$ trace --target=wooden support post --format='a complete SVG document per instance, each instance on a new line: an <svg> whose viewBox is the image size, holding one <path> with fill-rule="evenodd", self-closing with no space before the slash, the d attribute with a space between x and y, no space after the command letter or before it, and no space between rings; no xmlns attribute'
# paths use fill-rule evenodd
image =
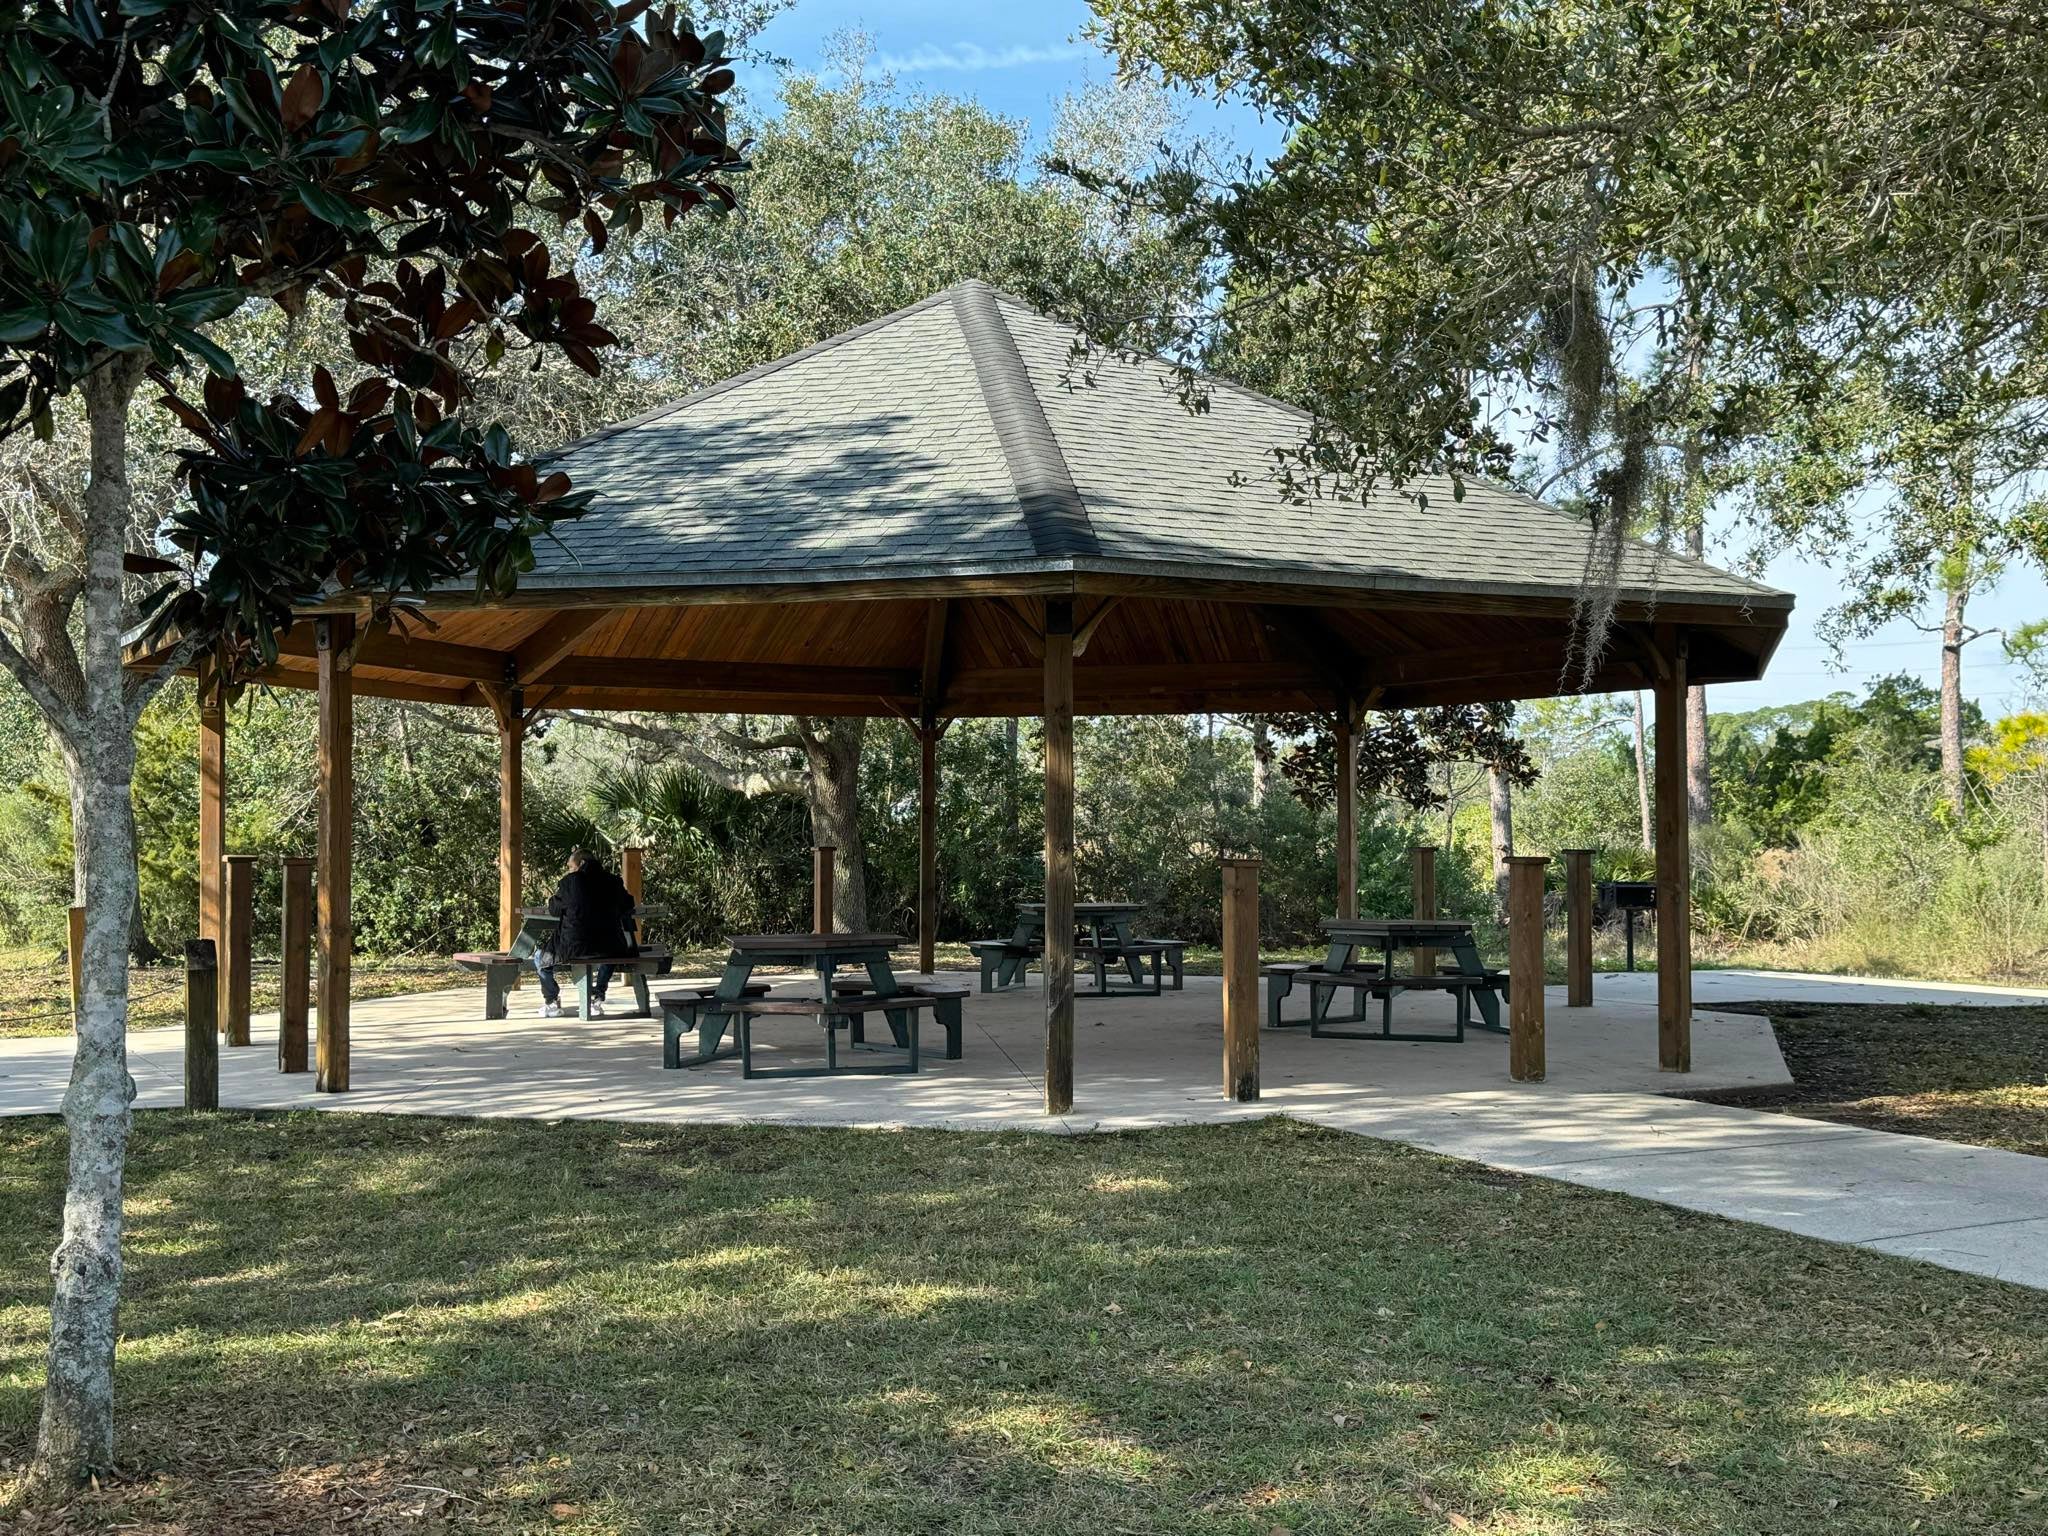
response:
<svg viewBox="0 0 2048 1536"><path fill-rule="evenodd" d="M918 727L920 754L919 791L919 878L918 921L919 969L928 975L934 970L939 898L938 888L937 751L942 731L930 720Z"/></svg>
<svg viewBox="0 0 2048 1536"><path fill-rule="evenodd" d="M1690 943L1690 869L1686 737L1687 647L1683 636L1668 632L1659 635L1659 650L1669 661L1655 681L1656 904L1658 960L1658 1035L1660 1068L1669 1071L1691 1071L1692 981Z"/></svg>
<svg viewBox="0 0 2048 1536"><path fill-rule="evenodd" d="M510 951L523 926L523 830L524 796L523 750L525 735L524 691L518 686L491 689L488 694L497 720L500 758L500 843L498 857L499 908L499 948Z"/></svg>
<svg viewBox="0 0 2048 1536"><path fill-rule="evenodd" d="M82 1004L82 970L85 935L85 907L78 905L68 907L67 944L71 1015L75 1034L78 1026Z"/></svg>
<svg viewBox="0 0 2048 1536"><path fill-rule="evenodd" d="M239 1047L251 1044L251 1003L252 983L254 855L226 855L223 882L224 945L217 951L221 990L221 1032L228 1047Z"/></svg>
<svg viewBox="0 0 2048 1536"><path fill-rule="evenodd" d="M1568 849L1563 851L1566 875L1567 941L1567 1007L1589 1007L1593 1000L1593 890L1591 849Z"/></svg>
<svg viewBox="0 0 2048 1536"><path fill-rule="evenodd" d="M185 1107L189 1110L214 1110L218 1108L218 1024L220 1007L215 941L206 937L185 943L185 982L186 992L184 1070Z"/></svg>
<svg viewBox="0 0 2048 1536"><path fill-rule="evenodd" d="M814 848L813 890L813 934L826 934L834 931L834 902L833 891L836 845L819 845Z"/></svg>
<svg viewBox="0 0 2048 1536"><path fill-rule="evenodd" d="M1410 847L1411 869L1412 916L1421 919L1433 919L1438 915L1436 881L1436 848L1431 845L1414 845ZM1437 968L1437 955L1435 949L1419 948L1413 952L1413 973L1418 976L1433 976Z"/></svg>
<svg viewBox="0 0 2048 1536"><path fill-rule="evenodd" d="M1044 970L1046 1001L1045 1101L1047 1114L1067 1114L1073 1105L1075 868L1074 863L1074 756L1073 599L1047 599L1043 658L1044 798Z"/></svg>
<svg viewBox="0 0 2048 1536"><path fill-rule="evenodd" d="M226 745L226 705L211 659L201 661L198 673L199 723L199 807L198 834L199 936L213 941L217 951L223 940L221 886L225 851Z"/></svg>
<svg viewBox="0 0 2048 1536"><path fill-rule="evenodd" d="M1357 918L1357 827L1358 709L1347 699L1340 702L1336 727L1337 764L1335 782L1337 917L1348 920Z"/></svg>
<svg viewBox="0 0 2048 1536"><path fill-rule="evenodd" d="M1225 1098L1241 1103L1259 1100L1259 928L1258 881L1260 862L1257 858L1224 858L1222 864L1223 1017L1223 1082Z"/></svg>
<svg viewBox="0 0 2048 1536"><path fill-rule="evenodd" d="M1542 856L1518 856L1509 858L1509 902L1510 1076L1517 1081L1541 1081L1545 1076L1545 1024L1543 899L1548 859Z"/></svg>
<svg viewBox="0 0 2048 1536"><path fill-rule="evenodd" d="M318 1025L316 1087L321 1092L346 1092L350 1086L349 1024L352 923L351 911L353 780L352 646L356 621L350 614L316 618L318 750L317 917L318 943Z"/></svg>
<svg viewBox="0 0 2048 1536"><path fill-rule="evenodd" d="M644 850L637 845L627 847L622 850L621 878L636 907L643 905L644 885ZM637 942L644 938L644 924L637 916L634 921L634 935Z"/></svg>
<svg viewBox="0 0 2048 1536"><path fill-rule="evenodd" d="M311 996L310 953L313 916L313 860L308 857L285 857L283 864L282 914L280 940L280 1018L278 1044L278 1070L282 1073L302 1073L309 1070L308 1029Z"/></svg>

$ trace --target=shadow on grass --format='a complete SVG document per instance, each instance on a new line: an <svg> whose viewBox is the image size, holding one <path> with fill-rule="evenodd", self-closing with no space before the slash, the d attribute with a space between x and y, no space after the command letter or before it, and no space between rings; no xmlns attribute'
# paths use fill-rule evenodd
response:
<svg viewBox="0 0 2048 1536"><path fill-rule="evenodd" d="M2048 1296L1283 1122L1095 1137L655 1128L314 1116L141 1116L134 1159L119 1412L130 1479L62 1515L75 1528L677 1531L1440 1531L1462 1520L1520 1530L2018 1530L2037 1486ZM0 1460L25 1458L32 1440L63 1138L42 1120L0 1126Z"/></svg>

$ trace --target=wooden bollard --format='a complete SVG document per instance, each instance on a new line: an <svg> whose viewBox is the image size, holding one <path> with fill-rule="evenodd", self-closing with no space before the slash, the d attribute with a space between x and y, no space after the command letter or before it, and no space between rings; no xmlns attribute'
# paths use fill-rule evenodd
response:
<svg viewBox="0 0 2048 1536"><path fill-rule="evenodd" d="M1509 892L1510 1076L1517 1081L1542 1081L1545 1076L1545 1022L1543 897L1548 858L1541 856L1518 856L1509 858Z"/></svg>
<svg viewBox="0 0 2048 1536"><path fill-rule="evenodd" d="M1257 858L1224 858L1222 866L1223 1008L1223 1085L1226 1099L1248 1103L1259 1099L1259 940L1258 881L1260 862Z"/></svg>
<svg viewBox="0 0 2048 1536"><path fill-rule="evenodd" d="M226 855L223 860L223 918L225 942L219 955L222 1002L221 1028L225 1043L232 1048L251 1044L251 1030L253 890L255 855Z"/></svg>
<svg viewBox="0 0 2048 1536"><path fill-rule="evenodd" d="M185 1105L188 1110L216 1110L219 1106L218 1073L218 1034L220 1010L216 947L213 939L201 938L184 943L186 999L184 1069Z"/></svg>
<svg viewBox="0 0 2048 1536"><path fill-rule="evenodd" d="M1436 848L1431 845L1415 845L1410 847L1412 902L1412 916L1418 919L1433 919L1438 916L1436 880ZM1433 976L1437 967L1437 951L1426 947L1418 947L1413 952L1412 963L1415 976Z"/></svg>
<svg viewBox="0 0 2048 1536"><path fill-rule="evenodd" d="M813 889L813 933L823 935L833 931L834 919L833 888L836 845L819 845L814 848Z"/></svg>
<svg viewBox="0 0 2048 1536"><path fill-rule="evenodd" d="M85 907L78 905L69 906L67 937L71 1008L75 1033L80 1022L82 1003L82 968L85 933Z"/></svg>
<svg viewBox="0 0 2048 1536"><path fill-rule="evenodd" d="M1593 988L1592 849L1568 849L1563 851L1565 866L1567 927L1567 1007L1590 1007L1593 1001Z"/></svg>
<svg viewBox="0 0 2048 1536"><path fill-rule="evenodd" d="M621 853L621 878L636 907L642 905L644 884L644 852L639 846L628 846ZM634 920L634 935L636 942L644 937L643 925L637 915Z"/></svg>
<svg viewBox="0 0 2048 1536"><path fill-rule="evenodd" d="M283 900L280 942L280 966L281 974L278 1070L282 1073L303 1073L309 1070L309 1023L311 1007L311 952L313 901L313 859L306 857L283 858Z"/></svg>

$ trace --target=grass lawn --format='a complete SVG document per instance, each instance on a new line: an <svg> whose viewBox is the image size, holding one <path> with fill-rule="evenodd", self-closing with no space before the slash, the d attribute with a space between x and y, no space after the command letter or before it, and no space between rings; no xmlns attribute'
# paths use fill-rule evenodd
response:
<svg viewBox="0 0 2048 1536"><path fill-rule="evenodd" d="M59 1513L13 1510L11 1529L231 1536L260 1532L438 1532L1217 1533L2039 1531L2048 1500L2048 1295L1600 1193L1517 1177L1284 1121L1106 1137L641 1128L308 1115L192 1117L140 1116L130 1183L131 1241L119 1381L125 1477ZM63 1145L50 1120L0 1122L0 1462L20 1463L31 1448Z"/></svg>
<svg viewBox="0 0 2048 1536"><path fill-rule="evenodd" d="M1919 1005L1822 1005L1774 1002L1714 1003L1715 1010L1767 1014L1796 1085L1792 1088L1723 1091L1698 1095L1706 1100L2048 1156L2048 1006L1990 1007Z"/></svg>

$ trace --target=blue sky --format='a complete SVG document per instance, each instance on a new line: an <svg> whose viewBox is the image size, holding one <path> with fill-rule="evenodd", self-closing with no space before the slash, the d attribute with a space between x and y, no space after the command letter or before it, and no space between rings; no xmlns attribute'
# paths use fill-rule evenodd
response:
<svg viewBox="0 0 2048 1536"><path fill-rule="evenodd" d="M1108 58L1081 37L1089 13L1080 0L1044 0L1037 4L965 4L934 0L800 0L767 27L760 46L804 69L817 66L833 34L856 29L871 37L880 63L906 87L973 97L1005 116L1024 119L1040 134L1047 128L1058 100L1087 81L1111 76ZM1846 669L1836 669L1832 653L1815 635L1814 624L1834 599L1839 578L1812 562L1788 558L1773 563L1763 579L1794 594L1798 604L1791 629L1764 681L1714 690L1713 709L1741 710L1796 701L1843 689L1855 691L1874 676L1905 671L1931 683L1939 673L1936 641L1905 622L1894 623L1852 648ZM1996 639L1985 639L1965 652L1965 690L1994 717L2026 706L2020 673L2002 658ZM1969 619L1980 627L2014 626L2048 616L2048 588L2036 572L2021 569L1974 602ZM1190 130L1245 151L1274 144L1272 130L1241 106L1188 103Z"/></svg>

